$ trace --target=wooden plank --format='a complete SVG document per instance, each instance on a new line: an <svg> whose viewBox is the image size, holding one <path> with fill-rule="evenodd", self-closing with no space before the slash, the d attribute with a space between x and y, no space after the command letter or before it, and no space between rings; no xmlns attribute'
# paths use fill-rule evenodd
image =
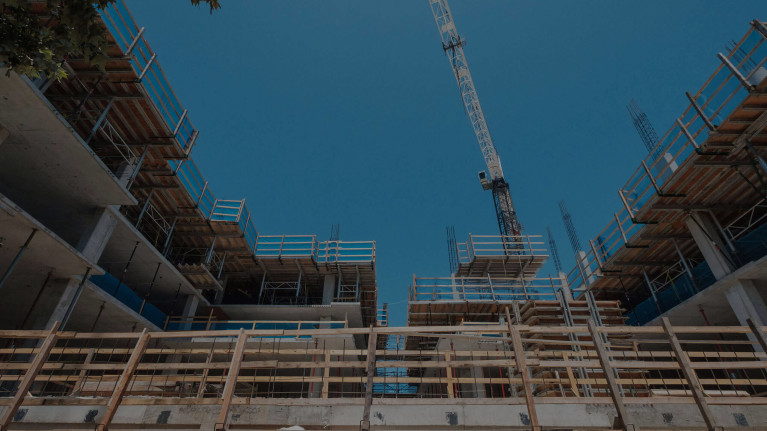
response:
<svg viewBox="0 0 767 431"><path fill-rule="evenodd" d="M245 329L240 329L235 348L227 376L222 399L222 405L217 422L215 426L215 431L223 431L228 428L227 423L228 415L231 405L232 398L237 381L244 351L245 345L249 336L245 334Z"/></svg>
<svg viewBox="0 0 767 431"><path fill-rule="evenodd" d="M56 342L57 338L56 332L60 326L60 322L56 321L46 336L33 360L29 369L18 386L10 405L0 419L0 430L7 430L33 383Z"/></svg>
<svg viewBox="0 0 767 431"><path fill-rule="evenodd" d="M519 326L512 325L508 306L505 310L508 328L512 342L512 346L516 363L517 369L521 375L523 387L525 394L525 399L531 426L533 431L537 431L541 430L533 396L533 389L530 380L530 375L526 360L525 353L520 334Z"/></svg>
<svg viewBox="0 0 767 431"><path fill-rule="evenodd" d="M609 389L612 400L617 412L621 428L627 431L636 429L635 426L627 422L628 418L618 384L616 381L614 370L610 364L609 357L606 351L601 337L593 320L589 318L588 323L588 327L595 348Z"/></svg>
<svg viewBox="0 0 767 431"><path fill-rule="evenodd" d="M107 409L97 428L100 431L104 431L108 430L110 424L121 402L132 376L135 371L151 336L145 328L141 334L125 367L119 378L110 398Z"/></svg>
<svg viewBox="0 0 767 431"><path fill-rule="evenodd" d="M681 368L687 384L692 392L693 397L709 430L710 431L720 430L724 428L717 425L713 415L706 401L701 384L692 368L691 368L689 359L684 351L668 318L663 316L661 320L664 330L668 337L673 351Z"/></svg>
<svg viewBox="0 0 767 431"><path fill-rule="evenodd" d="M365 399L362 419L360 423L360 431L370 431L370 412L372 404L374 379L375 375L376 340L377 336L377 332L372 323L369 328L369 333L367 356L367 376L365 390Z"/></svg>

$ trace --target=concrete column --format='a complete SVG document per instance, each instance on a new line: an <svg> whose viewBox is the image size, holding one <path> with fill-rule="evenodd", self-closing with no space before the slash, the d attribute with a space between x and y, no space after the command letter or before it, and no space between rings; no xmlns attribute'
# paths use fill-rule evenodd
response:
<svg viewBox="0 0 767 431"><path fill-rule="evenodd" d="M45 295L48 299L47 304L42 301L38 304L38 314L34 321L33 329L50 329L56 321L61 321L70 305L77 291L80 281L76 279L64 279L62 280L55 280L47 290ZM70 321L74 319L74 315L70 317Z"/></svg>
<svg viewBox="0 0 767 431"><path fill-rule="evenodd" d="M105 208L98 208L93 216L91 221L85 230L81 235L76 247L84 256L94 262L98 261L112 234L117 224L116 218Z"/></svg>
<svg viewBox="0 0 767 431"><path fill-rule="evenodd" d="M767 322L767 306L755 286L752 280L738 280L737 283L726 291L726 296L729 303L741 326L747 326L746 319L751 318L758 326L764 326ZM753 342L757 341L751 333L748 333L749 339ZM756 349L761 350L756 343Z"/></svg>
<svg viewBox="0 0 767 431"><path fill-rule="evenodd" d="M186 318L190 318L195 316L199 303L199 298L195 295L187 295L183 309L182 316ZM187 322L182 325L183 330L187 330L191 329L191 322Z"/></svg>
<svg viewBox="0 0 767 431"><path fill-rule="evenodd" d="M323 290L323 295L322 304L327 305L331 304L335 296L336 284L336 279L335 275L331 274L327 274L324 279Z"/></svg>
<svg viewBox="0 0 767 431"><path fill-rule="evenodd" d="M719 233L715 224L708 213L692 213L685 221L686 224L696 244L703 255L717 281L733 271L733 266L726 250L726 243Z"/></svg>

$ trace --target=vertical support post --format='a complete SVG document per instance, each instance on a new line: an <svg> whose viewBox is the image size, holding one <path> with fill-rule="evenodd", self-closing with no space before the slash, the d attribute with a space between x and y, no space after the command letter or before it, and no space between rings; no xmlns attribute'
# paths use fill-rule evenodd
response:
<svg viewBox="0 0 767 431"><path fill-rule="evenodd" d="M119 378L110 398L107 405L107 409L97 429L99 431L104 431L108 430L110 424L113 419L131 380L131 377L137 368L150 339L150 335L145 328L138 339L124 370Z"/></svg>
<svg viewBox="0 0 767 431"><path fill-rule="evenodd" d="M127 49L125 53L126 56L129 56L132 52L141 38L144 32L145 28L141 27L131 43Z"/></svg>
<svg viewBox="0 0 767 431"><path fill-rule="evenodd" d="M203 197L204 196L208 186L208 181L205 181L203 187L197 200L195 206L195 208L199 208L201 202ZM215 209L216 203L215 201L212 208L211 209L211 214L209 214L207 218L209 219L212 215L213 210Z"/></svg>
<svg viewBox="0 0 767 431"><path fill-rule="evenodd" d="M677 125L686 137L696 150L699 149L699 145L697 143L694 138L679 118L676 121Z"/></svg>
<svg viewBox="0 0 767 431"><path fill-rule="evenodd" d="M82 369L78 375L78 379L69 394L71 396L78 395L82 388L85 382L85 379L87 375L87 369ZM92 361L95 354L95 348L90 348L82 365L89 365Z"/></svg>
<svg viewBox="0 0 767 431"><path fill-rule="evenodd" d="M95 136L102 124L105 120L113 105L114 99L110 99L107 105L96 121L90 133L86 139L85 142L87 145Z"/></svg>
<svg viewBox="0 0 767 431"><path fill-rule="evenodd" d="M10 265L5 272L0 280L0 288L1 288L12 272L18 262L28 247L31 241L35 235L38 229L33 229L29 236L27 238L25 242L17 253Z"/></svg>
<svg viewBox="0 0 767 431"><path fill-rule="evenodd" d="M7 430L33 383L36 376L42 368L57 340L57 334L60 324L59 322L55 322L39 349L38 352L18 387L10 404L0 420L0 430L5 431Z"/></svg>
<svg viewBox="0 0 767 431"><path fill-rule="evenodd" d="M525 353L520 334L519 327L511 324L511 320L508 307L506 307L505 311L507 319L507 324L510 335L514 356L518 371L521 375L525 398L532 431L540 431L541 428L539 423L533 395L533 389L530 380L530 374L526 362Z"/></svg>
<svg viewBox="0 0 767 431"><path fill-rule="evenodd" d="M623 228L619 217L617 213L614 213L614 217L616 221L616 223L620 232L625 245L628 245L628 241Z"/></svg>
<svg viewBox="0 0 767 431"><path fill-rule="evenodd" d="M748 82L748 81L741 73L739 69L730 62L728 58L721 53L718 53L717 56L722 62L731 72L738 80L745 89L750 92L754 90L755 86Z"/></svg>
<svg viewBox="0 0 767 431"><path fill-rule="evenodd" d="M659 313L663 313L663 311L661 307L655 291L652 286L652 284L645 270L643 268L642 272L648 288L659 312Z"/></svg>
<svg viewBox="0 0 767 431"><path fill-rule="evenodd" d="M752 318L748 317L746 321L748 325L755 337L764 352L767 352L767 336L761 328L754 322Z"/></svg>
<svg viewBox="0 0 767 431"><path fill-rule="evenodd" d="M126 189L130 189L138 174L142 166L148 152L148 146L145 146L138 160L134 169L125 185Z"/></svg>
<svg viewBox="0 0 767 431"><path fill-rule="evenodd" d="M627 212L632 220L632 222L635 218L635 214L633 212L626 199L622 189L619 189L618 192L620 198Z"/></svg>
<svg viewBox="0 0 767 431"><path fill-rule="evenodd" d="M205 265L209 265L214 253L214 248L216 243L217 237L218 236L214 236L212 243L209 249L205 260Z"/></svg>
<svg viewBox="0 0 767 431"><path fill-rule="evenodd" d="M187 109L184 109L180 118L174 130L173 135L173 137L177 135L187 115L188 111Z"/></svg>
<svg viewBox="0 0 767 431"><path fill-rule="evenodd" d="M639 429L635 425L628 423L627 413L621 395L621 391L617 383L615 376L615 371L611 364L600 333L593 319L588 319L588 328L601 366L610 392L611 397L617 413L617 418L620 422L619 426L626 431L633 431Z"/></svg>
<svg viewBox="0 0 767 431"><path fill-rule="evenodd" d="M330 368L329 363L331 359L330 353L326 351L325 354L325 362L322 380L322 384L321 397L326 400L329 396L329 384Z"/></svg>
<svg viewBox="0 0 767 431"><path fill-rule="evenodd" d="M240 369L245 346L248 336L245 335L244 329L241 328L239 332L237 342L230 365L222 397L222 405L217 422L215 426L215 431L225 431L228 427L227 420L232 398L236 384Z"/></svg>
<svg viewBox="0 0 767 431"><path fill-rule="evenodd" d="M170 246L170 242L172 238L178 218L178 216L174 216L173 221L169 230L168 235L163 246L162 253L164 257L168 252Z"/></svg>
<svg viewBox="0 0 767 431"><path fill-rule="evenodd" d="M643 159L641 163L642 165L644 170L647 176L650 180L655 190L657 195L662 195L663 193L652 174L649 168L644 160Z"/></svg>
<svg viewBox="0 0 767 431"><path fill-rule="evenodd" d="M154 188L150 188L150 191L148 195L140 213L137 219L135 226L138 227L149 206L155 190Z"/></svg>
<svg viewBox="0 0 767 431"><path fill-rule="evenodd" d="M377 334L372 323L369 328L369 335L367 355L367 375L365 391L365 399L362 419L360 423L360 431L370 431L370 413L372 404L374 379L375 373L376 349Z"/></svg>
<svg viewBox="0 0 767 431"><path fill-rule="evenodd" d="M137 83L141 83L144 77L149 70L156 57L156 53L155 55L154 53L147 63L145 67L140 74L136 80Z"/></svg>
<svg viewBox="0 0 767 431"><path fill-rule="evenodd" d="M695 285L695 280L692 273L688 263L683 254L680 248L676 239L672 239L672 241L679 257L685 269L685 271L690 279L694 287Z"/></svg>
<svg viewBox="0 0 767 431"><path fill-rule="evenodd" d="M76 305L78 300L81 295L84 285L88 278L91 269L92 268L88 267L81 281L78 286L76 291L61 321L62 329L66 325Z"/></svg>
<svg viewBox="0 0 767 431"><path fill-rule="evenodd" d="M221 280L221 276L224 268L224 265L226 261L228 251L224 251L220 267L217 275L217 279L220 280Z"/></svg>
<svg viewBox="0 0 767 431"><path fill-rule="evenodd" d="M448 364L445 365L446 377L446 391L449 399L455 398L455 394L454 387L455 385L453 377L453 371L452 367ZM444 352L444 358L446 362L450 362L452 359L452 352Z"/></svg>
<svg viewBox="0 0 767 431"><path fill-rule="evenodd" d="M710 131L715 130L715 127L711 122L704 112L702 108L695 99L689 92L685 92L685 94L688 99L700 118L702 119Z"/></svg>
<svg viewBox="0 0 767 431"><path fill-rule="evenodd" d="M259 291L259 299L258 303L260 304L261 303L261 299L263 294L264 286L267 274L268 273L264 272L260 286Z"/></svg>
<svg viewBox="0 0 767 431"><path fill-rule="evenodd" d="M691 366L690 362L679 341L668 318L663 316L661 320L664 331L668 338L677 361L686 380L695 401L701 413L709 431L721 430L724 428L717 425L705 398L702 387L694 371Z"/></svg>

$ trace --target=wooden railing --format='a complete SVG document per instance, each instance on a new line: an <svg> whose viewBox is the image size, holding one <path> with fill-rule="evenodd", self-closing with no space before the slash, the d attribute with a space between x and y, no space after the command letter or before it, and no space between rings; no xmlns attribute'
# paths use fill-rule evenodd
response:
<svg viewBox="0 0 767 431"><path fill-rule="evenodd" d="M524 401L533 422L536 399L560 399L564 403L612 403L620 416L630 398L642 403L695 403L705 419L710 416L709 404L734 404L767 405L767 339L763 327L672 327L666 319L663 326L641 327L600 327L594 326L556 327L497 324L427 327L382 327L298 330L240 330L124 333L88 333L44 331L0 331L0 397L11 398L1 403L9 406L0 425L4 430L23 401L56 399L56 404L79 404L84 396L115 410L124 397L135 397L131 403L163 403L159 399L175 398L174 403L220 404L225 414L234 399L291 398L362 398L397 397L446 398L460 405L467 398L515 398ZM377 348L379 338L392 335L436 340L431 350ZM357 344L367 336L367 347Z"/></svg>

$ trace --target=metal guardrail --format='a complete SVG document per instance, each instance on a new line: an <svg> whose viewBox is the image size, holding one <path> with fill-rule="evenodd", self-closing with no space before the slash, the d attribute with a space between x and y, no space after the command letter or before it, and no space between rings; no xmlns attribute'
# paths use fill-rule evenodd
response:
<svg viewBox="0 0 767 431"><path fill-rule="evenodd" d="M706 140L705 132L724 122L742 101L752 88L767 76L767 33L763 23L754 20L752 27L727 56L719 53L720 65L697 93L688 95L690 103L681 116L642 162L619 192L623 206L610 223L591 241L584 260L574 267L568 275L568 281L574 289L588 284L587 280L622 247L632 244L643 225L642 216L656 195L662 193L664 187L681 165L700 149L701 144ZM656 158L655 154L662 155Z"/></svg>
<svg viewBox="0 0 767 431"><path fill-rule="evenodd" d="M457 256L459 263L470 263L477 257L500 257L510 255L525 255L529 256L542 255L547 255L547 250L543 241L538 241L543 236L537 235L503 236L497 235L473 235L469 234L469 239L465 242L456 243Z"/></svg>
<svg viewBox="0 0 767 431"><path fill-rule="evenodd" d="M266 320L224 320L214 319L212 315L208 317L194 316L196 317L169 316L164 325L162 330L169 331L192 331L225 330L237 330L241 329L254 330L285 330L296 331L320 329L343 329L348 327L348 322L344 321L288 321ZM288 337L291 338L312 338L309 336Z"/></svg>
<svg viewBox="0 0 767 431"><path fill-rule="evenodd" d="M414 277L413 282L410 286L409 301L449 302L464 301L503 301L526 300L556 300L556 294L563 286L563 280L555 278L534 278L530 279L518 278L504 278L490 277L482 278L460 277Z"/></svg>
<svg viewBox="0 0 767 431"><path fill-rule="evenodd" d="M303 257L310 257L321 263L334 263L375 262L375 241L318 241L315 235L259 235L256 246L256 257L275 257L279 258L288 257L298 258Z"/></svg>
<svg viewBox="0 0 767 431"><path fill-rule="evenodd" d="M122 0L117 0L102 11L102 18L104 23L125 55L130 59L131 66L138 77L137 84L162 119L177 145L188 154L194 144L197 134L185 109L176 96L156 58L156 55L143 36L144 28L139 28Z"/></svg>

